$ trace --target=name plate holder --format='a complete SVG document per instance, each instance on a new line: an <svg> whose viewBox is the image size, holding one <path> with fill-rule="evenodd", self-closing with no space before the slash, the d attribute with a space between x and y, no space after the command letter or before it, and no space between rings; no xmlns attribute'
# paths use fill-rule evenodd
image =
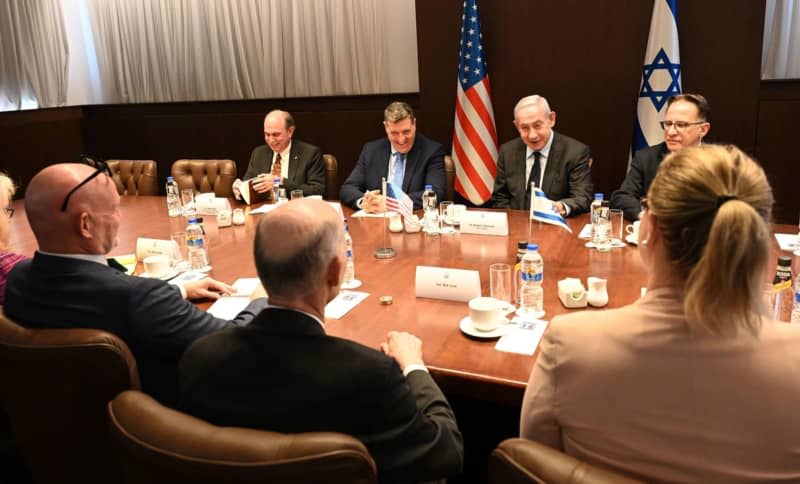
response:
<svg viewBox="0 0 800 484"><path fill-rule="evenodd" d="M416 297L466 302L481 295L480 275L478 271L427 266L416 266L415 289Z"/></svg>
<svg viewBox="0 0 800 484"><path fill-rule="evenodd" d="M461 215L460 232L464 234L488 235L499 236L508 236L508 222L507 213L503 212L468 210Z"/></svg>
<svg viewBox="0 0 800 484"><path fill-rule="evenodd" d="M155 255L165 255L171 258L175 256L178 253L179 249L175 241L171 240L164 240L139 237L136 244L136 260L141 261L148 256Z"/></svg>

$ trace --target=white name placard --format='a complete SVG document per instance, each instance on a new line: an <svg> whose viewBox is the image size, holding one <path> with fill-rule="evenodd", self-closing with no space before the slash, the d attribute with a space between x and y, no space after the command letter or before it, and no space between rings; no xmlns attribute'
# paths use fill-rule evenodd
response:
<svg viewBox="0 0 800 484"><path fill-rule="evenodd" d="M172 240L163 240L139 237L137 240L136 249L136 259L140 261L149 256L154 255L165 255L169 257L173 257L175 253L179 250L176 243Z"/></svg>
<svg viewBox="0 0 800 484"><path fill-rule="evenodd" d="M198 214L205 215L215 215L221 211L227 210L231 210L230 202L227 198L219 197L214 197L213 193L208 194L201 194L196 197L196 209Z"/></svg>
<svg viewBox="0 0 800 484"><path fill-rule="evenodd" d="M479 271L426 266L417 266L415 282L416 297L448 300L466 302L481 295L480 275Z"/></svg>
<svg viewBox="0 0 800 484"><path fill-rule="evenodd" d="M461 221L460 230L462 234L494 235L501 236L508 236L508 225L507 214L504 212L497 212L468 210L462 214Z"/></svg>

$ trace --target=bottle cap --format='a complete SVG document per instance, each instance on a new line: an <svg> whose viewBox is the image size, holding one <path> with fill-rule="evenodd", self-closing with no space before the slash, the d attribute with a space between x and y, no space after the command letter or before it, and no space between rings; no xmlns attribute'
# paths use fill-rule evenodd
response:
<svg viewBox="0 0 800 484"><path fill-rule="evenodd" d="M430 190L432 189L432 185L430 184L426 184L424 189L426 190Z"/></svg>
<svg viewBox="0 0 800 484"><path fill-rule="evenodd" d="M778 259L778 265L784 267L791 267L792 259L790 256L779 256Z"/></svg>
<svg viewBox="0 0 800 484"><path fill-rule="evenodd" d="M390 296L386 295L388 296L381 296L379 299L381 305L390 305L393 303L393 299L392 296Z"/></svg>
<svg viewBox="0 0 800 484"><path fill-rule="evenodd" d="M171 176L168 176L167 178L167 182L173 182L174 180L175 179Z"/></svg>
<svg viewBox="0 0 800 484"><path fill-rule="evenodd" d="M602 200L604 198L604 194L602 193L595 193L594 195L594 199L597 200Z"/></svg>
<svg viewBox="0 0 800 484"><path fill-rule="evenodd" d="M538 251L539 247L538 244L534 243L531 243L527 245L527 249L530 250L534 251Z"/></svg>
<svg viewBox="0 0 800 484"><path fill-rule="evenodd" d="M518 250L524 250L526 249L528 244L526 240L521 240L519 241L518 242Z"/></svg>
<svg viewBox="0 0 800 484"><path fill-rule="evenodd" d="M195 223L199 223L196 217L191 217L188 219L188 223L190 224Z"/></svg>

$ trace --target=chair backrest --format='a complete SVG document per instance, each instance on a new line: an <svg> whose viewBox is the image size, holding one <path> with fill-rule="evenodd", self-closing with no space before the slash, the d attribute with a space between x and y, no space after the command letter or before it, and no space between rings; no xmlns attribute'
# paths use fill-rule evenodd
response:
<svg viewBox="0 0 800 484"><path fill-rule="evenodd" d="M112 178L117 186L117 190L120 195L159 195L159 190L157 172L157 163L153 160L108 160L107 164L112 173Z"/></svg>
<svg viewBox="0 0 800 484"><path fill-rule="evenodd" d="M97 329L27 329L11 321L0 312L0 395L17 441L22 450L35 483L94 483L117 482L119 478L110 448L106 412L106 404L123 390L140 388L136 363L126 344L116 336Z"/></svg>
<svg viewBox="0 0 800 484"><path fill-rule="evenodd" d="M377 482L375 463L362 443L353 437L335 433L284 434L260 430L231 427L219 427L202 420L163 406L144 393L127 390L108 404L108 409L113 445L122 468L123 483L203 484L208 483L324 482L371 483Z"/></svg>
<svg viewBox="0 0 800 484"><path fill-rule="evenodd" d="M445 192L444 200L450 201L454 201L454 187L456 171L455 169L455 165L450 155L445 155L444 160L445 173L446 177Z"/></svg>
<svg viewBox="0 0 800 484"><path fill-rule="evenodd" d="M328 200L337 200L339 188L338 183L338 163L336 158L330 154L324 154L323 159L326 171L326 191L325 198Z"/></svg>
<svg viewBox="0 0 800 484"><path fill-rule="evenodd" d="M219 197L233 197L232 185L237 176L236 163L230 159L216 160L182 159L174 162L171 168L171 173L180 189L192 188L199 193L213 192Z"/></svg>
<svg viewBox="0 0 800 484"><path fill-rule="evenodd" d="M561 483L566 484L635 484L643 482L582 462L557 450L533 441L518 438L502 441L491 454L489 460L489 482L500 484Z"/></svg>
<svg viewBox="0 0 800 484"><path fill-rule="evenodd" d="M587 163L588 163L589 168L591 169L593 164L593 158L589 158Z"/></svg>

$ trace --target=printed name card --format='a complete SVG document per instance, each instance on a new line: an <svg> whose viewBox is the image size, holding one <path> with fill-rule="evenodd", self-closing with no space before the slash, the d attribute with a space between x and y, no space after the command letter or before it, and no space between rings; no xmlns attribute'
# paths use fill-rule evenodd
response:
<svg viewBox="0 0 800 484"><path fill-rule="evenodd" d="M215 215L222 211L231 211L230 201L226 198L220 197L215 197L213 193L207 194L200 194L195 197L197 213L201 215Z"/></svg>
<svg viewBox="0 0 800 484"><path fill-rule="evenodd" d="M479 271L426 266L417 266L415 282L416 297L448 300L466 302L481 295L480 275Z"/></svg>
<svg viewBox="0 0 800 484"><path fill-rule="evenodd" d="M137 239L136 248L136 259L140 261L149 256L154 255L165 255L171 258L179 251L176 243L172 240L164 240L141 237Z"/></svg>
<svg viewBox="0 0 800 484"><path fill-rule="evenodd" d="M501 236L508 236L508 221L506 212L497 212L468 210L462 214L461 221L460 230L462 234L494 235Z"/></svg>

